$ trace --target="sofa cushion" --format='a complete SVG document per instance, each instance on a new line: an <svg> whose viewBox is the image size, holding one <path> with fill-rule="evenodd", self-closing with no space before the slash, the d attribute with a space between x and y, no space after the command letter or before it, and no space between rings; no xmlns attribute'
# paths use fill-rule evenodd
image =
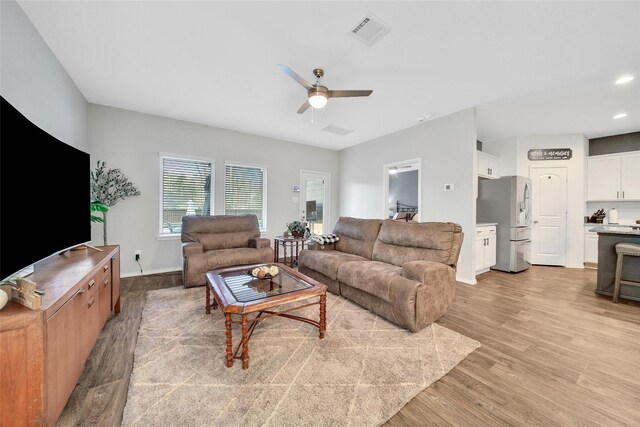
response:
<svg viewBox="0 0 640 427"><path fill-rule="evenodd" d="M408 287L417 288L421 283L406 278L402 276L402 268L387 263L374 261L363 261L359 262L352 262L341 265L338 271L338 281L342 284L350 286L370 294L387 302L392 302L393 297L397 289ZM395 302L402 303L400 300Z"/></svg>
<svg viewBox="0 0 640 427"><path fill-rule="evenodd" d="M415 223L385 220L382 225L373 249L372 260L389 263L400 267L406 262L422 260L438 262L453 266L457 263L463 236L461 228L458 224L450 223Z"/></svg>
<svg viewBox="0 0 640 427"><path fill-rule="evenodd" d="M360 256L333 250L302 250L299 256L299 265L309 269L314 270L324 275L333 280L337 280L338 270L341 265L353 261L366 261L366 259Z"/></svg>
<svg viewBox="0 0 640 427"><path fill-rule="evenodd" d="M339 235L340 239L336 243L335 249L341 252L358 255L367 259L371 259L374 244L382 223L382 220L372 219L360 219L348 217L340 217L334 228L333 233Z"/></svg>
<svg viewBox="0 0 640 427"><path fill-rule="evenodd" d="M197 242L202 243L205 251L218 249L241 248L247 248L249 245L249 239L260 238L260 232L256 215L247 215L231 216L217 215L215 216L184 216L182 222L182 242Z"/></svg>
<svg viewBox="0 0 640 427"><path fill-rule="evenodd" d="M265 263L273 260L273 253L270 247L258 249L250 248L221 249L209 251L205 251L204 255L206 260L206 267L207 271L225 267L249 264Z"/></svg>

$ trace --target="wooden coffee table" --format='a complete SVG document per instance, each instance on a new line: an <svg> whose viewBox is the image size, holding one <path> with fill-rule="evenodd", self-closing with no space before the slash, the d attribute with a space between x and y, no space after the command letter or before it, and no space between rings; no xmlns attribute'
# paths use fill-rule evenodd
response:
<svg viewBox="0 0 640 427"><path fill-rule="evenodd" d="M210 314L211 306L215 309L220 306L225 315L226 337L226 366L232 368L234 359L241 359L243 369L249 368L249 357L248 342L259 321L275 316L279 316L304 322L318 327L320 340L324 338L326 322L326 292L327 286L300 273L283 264L276 264L281 272L271 280L256 279L249 274L249 270L262 265L274 265L272 264L259 264L234 267L216 270L207 273L206 298L206 314ZM319 304L319 321L290 314L291 311ZM233 351L232 324L240 324L242 329L241 343ZM288 303L319 297L318 301L278 311L274 310ZM231 316L240 316L240 320L233 320ZM215 299L211 303L211 291ZM250 313L257 313L250 319ZM238 356L241 348L243 352Z"/></svg>

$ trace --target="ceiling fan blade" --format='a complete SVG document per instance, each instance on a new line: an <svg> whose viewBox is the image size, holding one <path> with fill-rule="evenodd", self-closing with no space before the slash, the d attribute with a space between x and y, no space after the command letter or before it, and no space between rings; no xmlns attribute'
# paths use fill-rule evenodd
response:
<svg viewBox="0 0 640 427"><path fill-rule="evenodd" d="M311 106L308 100L299 108L300 109L296 112L299 114L301 114L303 113Z"/></svg>
<svg viewBox="0 0 640 427"><path fill-rule="evenodd" d="M329 97L333 98L336 97L363 97L368 96L374 91L370 90L329 90L328 93Z"/></svg>
<svg viewBox="0 0 640 427"><path fill-rule="evenodd" d="M308 81L303 78L290 68L287 66L278 64L277 66L279 69L287 74L295 80L300 84L307 89L313 88L312 87L312 86Z"/></svg>

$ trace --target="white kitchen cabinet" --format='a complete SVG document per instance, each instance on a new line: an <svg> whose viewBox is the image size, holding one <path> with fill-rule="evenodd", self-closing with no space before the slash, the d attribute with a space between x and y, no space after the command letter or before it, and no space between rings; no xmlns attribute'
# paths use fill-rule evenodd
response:
<svg viewBox="0 0 640 427"><path fill-rule="evenodd" d="M476 260L475 264L476 270L476 275L487 271L496 264L496 246L497 242L496 227L495 225L487 225L485 226L476 226L476 239L475 243L476 247Z"/></svg>
<svg viewBox="0 0 640 427"><path fill-rule="evenodd" d="M635 153L621 156L621 199L631 199L640 200L640 153L636 152Z"/></svg>
<svg viewBox="0 0 640 427"><path fill-rule="evenodd" d="M597 264L598 260L598 234L595 232L591 232L585 229L585 251L584 262L586 263Z"/></svg>
<svg viewBox="0 0 640 427"><path fill-rule="evenodd" d="M485 152L479 151L477 152L478 158L478 176L484 178L495 179L500 177L499 172L499 163L498 158Z"/></svg>
<svg viewBox="0 0 640 427"><path fill-rule="evenodd" d="M588 158L588 201L603 201L640 200L640 152L631 152L611 155L593 156Z"/></svg>

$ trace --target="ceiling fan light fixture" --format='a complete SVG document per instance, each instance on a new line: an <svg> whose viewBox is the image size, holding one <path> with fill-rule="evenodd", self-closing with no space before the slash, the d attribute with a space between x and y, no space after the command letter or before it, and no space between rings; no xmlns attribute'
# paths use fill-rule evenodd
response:
<svg viewBox="0 0 640 427"><path fill-rule="evenodd" d="M310 94L309 99L308 98L309 103L313 108L318 109L323 108L327 103L328 99L326 93L319 92L315 92L315 93Z"/></svg>

